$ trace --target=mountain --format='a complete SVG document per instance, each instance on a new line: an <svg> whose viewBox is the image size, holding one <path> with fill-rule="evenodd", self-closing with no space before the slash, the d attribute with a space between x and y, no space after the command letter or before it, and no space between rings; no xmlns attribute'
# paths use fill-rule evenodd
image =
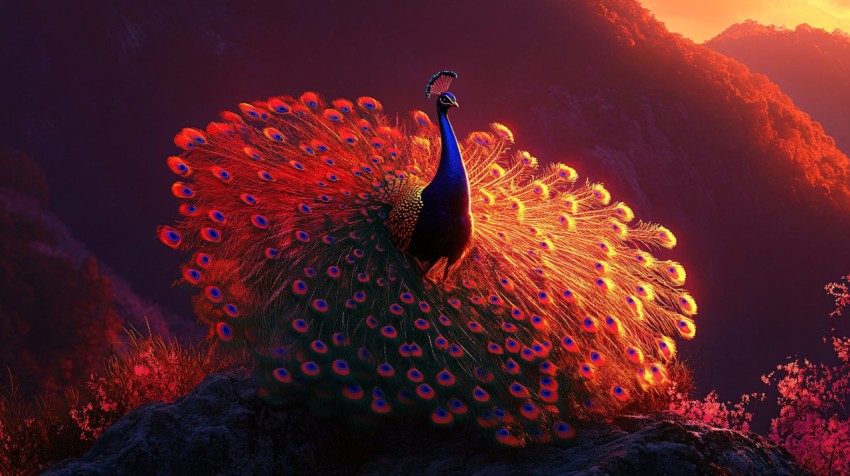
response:
<svg viewBox="0 0 850 476"><path fill-rule="evenodd" d="M386 0L373 2L182 1L79 3L10 2L0 17L0 61L10 72L1 91L0 142L29 152L40 159L51 184L52 209L93 252L130 280L133 288L175 309L189 310L187 292L170 289L180 260L155 240L155 226L174 220L176 205L168 190L174 178L165 167L165 158L175 152L171 139L182 127L207 124L222 109L233 109L239 102L312 89L332 97L369 95L379 98L390 115L431 106L422 96L424 82L436 71L450 67L461 74L453 87L463 107L452 121L462 135L496 120L512 128L519 144L545 162L567 161L585 178L604 182L615 198L631 204L640 218L660 222L677 233L680 245L670 256L686 265L690 288L700 306L696 340L678 347L695 366L701 389L717 388L722 396L764 389L758 379L790 353L819 353L830 304L821 287L847 273L850 266L850 163L828 135L775 84L735 60L669 32L634 0L553 0L529 3L506 0L434 1L421 5Z"/></svg>
<svg viewBox="0 0 850 476"><path fill-rule="evenodd" d="M765 75L791 97L797 106L823 125L825 131L834 138L839 149L846 152L850 151L850 87L850 36L838 30L831 33L805 24L800 25L793 29L762 25L753 20L734 25L704 44L710 48L744 63L751 70Z"/></svg>

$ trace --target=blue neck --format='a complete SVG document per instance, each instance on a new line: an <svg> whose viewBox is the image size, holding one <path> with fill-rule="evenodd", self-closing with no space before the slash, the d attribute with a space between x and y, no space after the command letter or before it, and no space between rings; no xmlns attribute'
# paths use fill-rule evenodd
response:
<svg viewBox="0 0 850 476"><path fill-rule="evenodd" d="M461 205L468 210L469 198L469 186L465 167L462 158L457 139L447 116L447 111L438 106L438 117L441 136L441 151L440 162L436 173L432 181L427 188L435 189L447 200L453 201L451 208ZM457 203L458 199L462 203Z"/></svg>

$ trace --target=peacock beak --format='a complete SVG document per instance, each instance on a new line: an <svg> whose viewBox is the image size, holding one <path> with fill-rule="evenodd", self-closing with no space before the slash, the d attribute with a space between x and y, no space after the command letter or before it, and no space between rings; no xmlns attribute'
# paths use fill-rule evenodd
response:
<svg viewBox="0 0 850 476"><path fill-rule="evenodd" d="M459 105L457 101L453 101L452 104L453 107L455 107L459 108Z"/></svg>

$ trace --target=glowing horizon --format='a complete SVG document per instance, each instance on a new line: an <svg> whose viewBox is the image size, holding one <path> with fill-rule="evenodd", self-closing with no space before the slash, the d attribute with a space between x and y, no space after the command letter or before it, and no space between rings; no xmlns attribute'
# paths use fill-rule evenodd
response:
<svg viewBox="0 0 850 476"><path fill-rule="evenodd" d="M651 11L659 21L663 22L671 32L679 33L699 43L709 40L734 24L750 19L766 25L782 26L792 30L803 23L832 32L837 28L850 34L850 0L719 0L709 3L702 0L641 0L642 5Z"/></svg>

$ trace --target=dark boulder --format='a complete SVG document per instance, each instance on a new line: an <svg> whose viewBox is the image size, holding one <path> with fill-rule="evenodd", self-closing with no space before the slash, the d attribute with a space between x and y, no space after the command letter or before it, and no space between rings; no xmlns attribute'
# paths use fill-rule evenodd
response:
<svg viewBox="0 0 850 476"><path fill-rule="evenodd" d="M81 458L60 463L44 473L50 475L178 474L182 475L245 474L526 474L659 474L692 476L702 474L805 474L788 453L758 435L717 428L664 416L631 416L619 418L613 423L584 428L573 444L565 448L549 446L518 449L504 448L477 434L458 430L440 430L409 424L358 429L343 426L335 420L315 418L302 409L275 410L265 406L257 396L257 381L241 371L210 376L188 395L172 403L152 403L132 411L104 433L91 450Z"/></svg>

